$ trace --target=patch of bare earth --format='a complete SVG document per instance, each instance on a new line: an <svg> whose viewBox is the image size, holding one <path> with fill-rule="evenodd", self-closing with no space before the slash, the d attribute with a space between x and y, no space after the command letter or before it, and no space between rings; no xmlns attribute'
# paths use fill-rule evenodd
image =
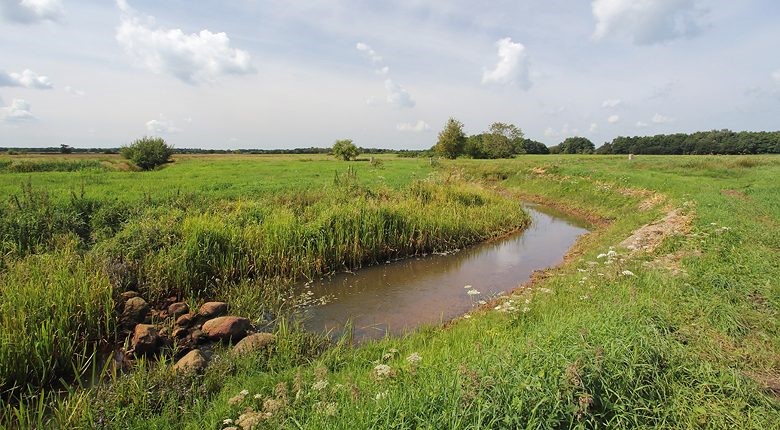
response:
<svg viewBox="0 0 780 430"><path fill-rule="evenodd" d="M750 197L743 192L738 190L730 189L723 189L722 191L721 189L721 194L741 200L745 201L749 201Z"/></svg>
<svg viewBox="0 0 780 430"><path fill-rule="evenodd" d="M667 213L664 217L651 223L645 225L634 231L633 234L620 243L620 246L627 248L631 254L635 254L639 252L645 252L650 253L655 251L664 239L672 235L686 235L690 232L692 217L690 214L683 213L681 209L677 208Z"/></svg>

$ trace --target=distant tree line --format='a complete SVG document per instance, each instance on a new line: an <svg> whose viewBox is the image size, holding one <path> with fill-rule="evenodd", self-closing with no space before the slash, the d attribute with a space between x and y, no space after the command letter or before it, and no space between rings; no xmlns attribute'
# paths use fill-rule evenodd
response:
<svg viewBox="0 0 780 430"><path fill-rule="evenodd" d="M597 149L596 154L653 154L666 155L699 154L753 154L780 153L780 131L768 132L754 132L746 131L736 132L724 129L720 130L705 131L688 134L683 133L649 136L617 137Z"/></svg>
<svg viewBox="0 0 780 430"><path fill-rule="evenodd" d="M513 124L498 122L492 124L487 131L475 135L467 136L463 130L463 123L453 118L449 118L446 123L444 129L439 133L436 145L431 149L434 153L446 158L456 158L460 156L466 156L478 159L486 159L509 158L517 154L545 154L549 153L547 146L540 142L525 138L521 129Z"/></svg>

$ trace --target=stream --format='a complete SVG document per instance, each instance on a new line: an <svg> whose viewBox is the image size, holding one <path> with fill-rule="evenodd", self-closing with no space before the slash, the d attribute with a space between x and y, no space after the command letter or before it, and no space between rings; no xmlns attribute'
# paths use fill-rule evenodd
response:
<svg viewBox="0 0 780 430"><path fill-rule="evenodd" d="M588 232L585 223L546 207L527 203L522 206L533 220L528 228L515 234L469 247L453 253L410 258L360 269L352 273L341 273L299 286L298 291L309 296L309 304L302 311L304 326L308 331L329 333L334 338L342 334L347 323L351 321L354 342L401 334L422 325L441 323L465 314L476 306L479 300L487 300L514 289L528 280L534 271L560 264L568 250L580 235ZM467 294L466 284L477 290L479 294Z"/></svg>

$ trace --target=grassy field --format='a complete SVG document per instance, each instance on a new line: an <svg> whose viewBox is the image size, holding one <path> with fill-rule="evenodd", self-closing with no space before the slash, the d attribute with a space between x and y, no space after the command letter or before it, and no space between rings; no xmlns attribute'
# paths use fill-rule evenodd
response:
<svg viewBox="0 0 780 430"><path fill-rule="evenodd" d="M351 220L342 228L352 232L370 214L392 211L415 229L440 227L434 238L477 240L524 223L510 203L516 197L547 203L591 220L597 228L578 242L562 266L538 275L532 284L443 328L429 326L402 338L392 338L353 348L342 342L323 349L321 341L281 323L274 352L240 359L219 358L200 376L172 374L167 363L140 364L137 370L91 389L78 389L61 397L32 396L21 405L5 407L5 421L27 426L81 428L225 428L235 425L275 428L775 428L780 420L780 227L780 157L642 156L632 161L616 156L525 156L503 161L456 160L431 167L427 160L384 158L384 169L354 162L356 180L341 163L317 157L185 157L163 170L145 173L89 169L76 172L0 173L2 192L19 196L21 203L8 202L2 220L36 218L21 209L52 200L66 215L79 200L115 198L110 208L127 204L144 208L127 219L109 215L124 211L107 209L85 233L75 227L65 237L4 246L2 327L68 326L46 315L22 321L12 309L33 309L52 302L96 302L94 309L103 309L112 285L89 259L128 258L137 264L133 274L163 292L176 285L204 285L207 292L226 292L252 277L238 259L190 260L189 270L158 263L172 255L187 256L206 247L209 256L238 256L230 250L246 242L233 231L222 241L208 230L221 220L227 231L240 225L260 207L279 210L273 225L317 225L324 220ZM645 236L652 251L633 251L620 244L646 224L660 220L657 230L672 222L666 234ZM111 331L111 316L84 313L79 330ZM353 260L330 260L321 270L377 259L373 246ZM75 296L33 295L40 284L65 285ZM0 360L17 364L11 339L5 337ZM172 240L151 247L142 232L160 232ZM210 281L235 268L235 283L220 286ZM47 199L24 189L46 189L52 196ZM301 213L306 222L284 222ZM336 248L348 237L332 236ZM433 173L436 181L415 182ZM419 202L433 202L426 211Z"/></svg>

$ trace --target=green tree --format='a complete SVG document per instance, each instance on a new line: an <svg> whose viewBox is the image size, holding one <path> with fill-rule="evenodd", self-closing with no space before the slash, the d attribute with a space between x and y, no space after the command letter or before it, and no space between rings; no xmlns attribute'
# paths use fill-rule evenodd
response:
<svg viewBox="0 0 780 430"><path fill-rule="evenodd" d="M529 139L523 139L522 146L523 144L524 153L531 154L550 154L550 149L546 145L540 142Z"/></svg>
<svg viewBox="0 0 780 430"><path fill-rule="evenodd" d="M484 134L482 151L487 158L509 158L516 153L522 153L524 150L522 146L523 134L521 129L512 124L497 122L491 125L489 131Z"/></svg>
<svg viewBox="0 0 780 430"><path fill-rule="evenodd" d="M135 141L131 145L120 147L120 152L121 156L132 161L136 165L143 170L151 170L170 161L174 149L166 143L164 139L152 137L144 137Z"/></svg>
<svg viewBox="0 0 780 430"><path fill-rule="evenodd" d="M453 159L462 154L463 154L466 141L466 136L463 131L463 124L459 121L453 118L449 118L443 130L439 133L437 142L433 149L438 154L446 158Z"/></svg>
<svg viewBox="0 0 780 430"><path fill-rule="evenodd" d="M592 141L586 138L582 137L568 137L559 145L561 153L570 154L589 154L594 152L595 146Z"/></svg>
<svg viewBox="0 0 780 430"><path fill-rule="evenodd" d="M64 144L60 144L60 153L64 154L68 154L72 153L73 149L73 148L68 145L63 143Z"/></svg>
<svg viewBox="0 0 780 430"><path fill-rule="evenodd" d="M359 154L359 148L355 145L351 139L342 139L336 141L332 147L331 154L336 157L348 161L358 156Z"/></svg>

